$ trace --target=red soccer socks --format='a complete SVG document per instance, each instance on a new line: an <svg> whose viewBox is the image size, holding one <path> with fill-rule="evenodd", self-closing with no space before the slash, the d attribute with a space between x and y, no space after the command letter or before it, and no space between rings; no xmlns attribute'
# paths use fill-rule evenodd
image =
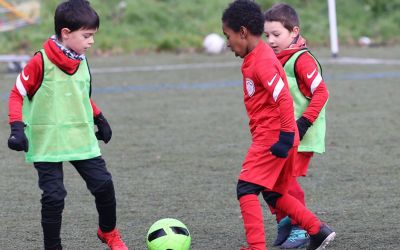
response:
<svg viewBox="0 0 400 250"><path fill-rule="evenodd" d="M285 194L277 199L276 205L276 209L281 210L289 215L288 216L308 232L310 235L318 233L321 225L321 223L317 217L309 210L298 200L289 194Z"/></svg>
<svg viewBox="0 0 400 250"><path fill-rule="evenodd" d="M240 198L239 201L246 235L246 239L249 246L248 248L242 248L249 250L266 250L266 244L265 239L263 218L262 209L259 201L257 195L253 194L248 194L250 195L245 195Z"/></svg>
<svg viewBox="0 0 400 250"><path fill-rule="evenodd" d="M291 195L298 200L305 206L305 194L302 188L298 182L297 178L293 178L293 179L289 187L288 192Z"/></svg>

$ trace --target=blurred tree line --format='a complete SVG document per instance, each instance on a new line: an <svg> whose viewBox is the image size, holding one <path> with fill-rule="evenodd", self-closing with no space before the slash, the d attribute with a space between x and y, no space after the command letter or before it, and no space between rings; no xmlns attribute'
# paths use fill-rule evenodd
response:
<svg viewBox="0 0 400 250"><path fill-rule="evenodd" d="M96 44L90 52L101 54L108 53L117 54L135 51L139 52L169 50L175 51L200 50L203 38L208 34L213 32L221 34L221 16L223 11L232 0L132 0L114 1L92 0L91 4L99 13L101 20L100 30L96 35ZM392 45L400 42L400 0L336 0L337 19L340 45L356 45L360 37L365 36L370 37L375 45ZM0 33L0 53L31 53L38 49L46 38L53 34L53 17L55 8L61 2L58 0L41 0L41 21L38 25L22 28L14 31ZM302 34L312 46L329 46L329 26L327 0L286 0L285 2L295 7L300 17ZM256 0L261 6L264 11L279 1L271 0Z"/></svg>

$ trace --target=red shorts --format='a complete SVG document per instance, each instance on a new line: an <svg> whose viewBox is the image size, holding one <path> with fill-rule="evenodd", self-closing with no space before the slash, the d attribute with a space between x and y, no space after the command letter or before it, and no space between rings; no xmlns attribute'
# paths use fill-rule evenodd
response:
<svg viewBox="0 0 400 250"><path fill-rule="evenodd" d="M298 152L296 158L295 162L294 173L293 173L295 177L302 176L306 176L308 169L308 168L310 161L314 154L313 152Z"/></svg>
<svg viewBox="0 0 400 250"><path fill-rule="evenodd" d="M292 177L293 179L294 162L297 151L297 147L293 147L288 153L288 158L280 158L273 155L269 150L269 146L262 145L253 143L250 147L244 160L239 177L240 180L256 184L264 187L268 189L280 193L286 193Z"/></svg>

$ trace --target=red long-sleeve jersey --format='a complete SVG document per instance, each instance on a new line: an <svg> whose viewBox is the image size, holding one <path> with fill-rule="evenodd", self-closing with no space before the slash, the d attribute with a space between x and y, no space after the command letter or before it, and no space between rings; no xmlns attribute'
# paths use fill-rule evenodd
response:
<svg viewBox="0 0 400 250"><path fill-rule="evenodd" d="M329 94L325 83L321 75L318 71L318 66L316 62L312 56L308 53L304 53L299 56L295 65L295 70L297 82L300 90L303 95L311 101L302 115L306 118L312 123L316 120L320 112L328 100ZM292 48L284 50L280 53L277 56L283 66L291 56L303 47L299 47L297 48Z"/></svg>
<svg viewBox="0 0 400 250"><path fill-rule="evenodd" d="M23 100L25 96L32 98L40 87L43 79L43 60L41 54L37 52L31 59L17 77L16 82L10 93L9 100L9 122L19 121L23 120L22 110ZM50 38L44 43L43 47L50 61L59 67L63 71L68 74L72 74L75 73L81 61L68 58L57 46ZM91 104L94 116L97 116L101 111L91 99Z"/></svg>
<svg viewBox="0 0 400 250"><path fill-rule="evenodd" d="M294 115L293 100L290 94L285 73L280 62L276 57L272 49L261 40L258 45L245 57L242 66L244 97L244 101L249 120L249 124L253 142L261 143L265 145L271 145L277 141L279 136L279 131L292 132L296 132L294 147L297 146L299 141Z"/></svg>

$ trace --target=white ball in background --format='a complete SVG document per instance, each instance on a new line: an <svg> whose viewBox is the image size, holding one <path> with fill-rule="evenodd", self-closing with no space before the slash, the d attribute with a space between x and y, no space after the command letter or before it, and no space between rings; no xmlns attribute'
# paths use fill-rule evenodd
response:
<svg viewBox="0 0 400 250"><path fill-rule="evenodd" d="M225 39L221 36L220 35L215 33L211 33L204 38L203 45L205 52L209 54L218 54L222 53L225 49L226 48Z"/></svg>
<svg viewBox="0 0 400 250"><path fill-rule="evenodd" d="M361 37L360 37L358 42L360 46L365 47L367 47L371 45L372 44L372 40L368 37L365 36Z"/></svg>

